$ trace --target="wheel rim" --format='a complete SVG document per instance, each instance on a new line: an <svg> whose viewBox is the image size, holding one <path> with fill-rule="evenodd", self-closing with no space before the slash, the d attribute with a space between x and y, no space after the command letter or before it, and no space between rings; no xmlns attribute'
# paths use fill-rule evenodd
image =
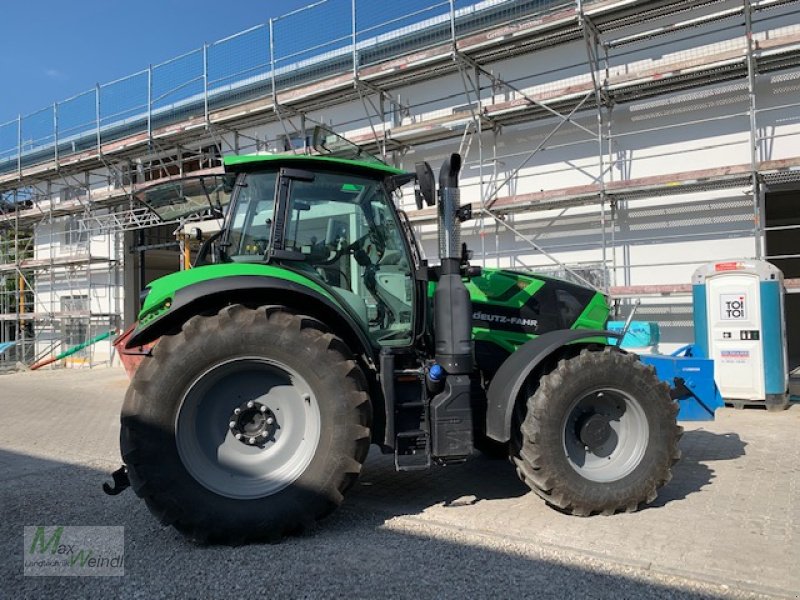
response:
<svg viewBox="0 0 800 600"><path fill-rule="evenodd" d="M274 360L258 357L245 357L231 360L214 366L195 379L182 399L176 418L175 428L177 449L184 466L200 484L219 495L239 499L251 499L272 495L289 486L304 472L315 455L320 436L321 420L317 399L307 381L289 366Z"/></svg>
<svg viewBox="0 0 800 600"><path fill-rule="evenodd" d="M583 477L591 481L606 483L620 480L635 470L644 456L649 441L649 429L645 413L639 401L619 389L597 388L579 397L568 412L563 427L563 447L567 460L572 468Z"/></svg>

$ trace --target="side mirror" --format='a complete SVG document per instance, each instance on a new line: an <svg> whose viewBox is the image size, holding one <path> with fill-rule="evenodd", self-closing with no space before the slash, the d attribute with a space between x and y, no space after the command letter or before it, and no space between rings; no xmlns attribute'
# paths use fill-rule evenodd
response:
<svg viewBox="0 0 800 600"><path fill-rule="evenodd" d="M426 162L421 163L417 163L415 167L417 178L417 182L415 188L415 197L417 209L422 210L423 202L428 206L433 206L435 203L436 192L434 175L431 166Z"/></svg>

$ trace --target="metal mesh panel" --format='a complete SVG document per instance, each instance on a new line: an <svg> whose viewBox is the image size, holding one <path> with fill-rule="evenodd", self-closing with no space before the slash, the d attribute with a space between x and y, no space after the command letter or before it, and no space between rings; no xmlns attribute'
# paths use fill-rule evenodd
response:
<svg viewBox="0 0 800 600"><path fill-rule="evenodd" d="M54 132L54 118L53 107L49 107L29 115L22 117L21 130L21 152L23 165L31 164L48 158L53 154Z"/></svg>
<svg viewBox="0 0 800 600"><path fill-rule="evenodd" d="M16 163L18 140L18 124L16 120L0 125L0 173L8 172L16 168Z"/></svg>
<svg viewBox="0 0 800 600"><path fill-rule="evenodd" d="M371 0L356 0L356 35L359 67L380 62L407 52L446 42L451 39L450 16L450 0L435 2L428 0L408 0L404 2L389 3L375 2Z"/></svg>
<svg viewBox="0 0 800 600"><path fill-rule="evenodd" d="M89 149L96 145L96 89L81 94L57 104L59 155L64 156Z"/></svg>
<svg viewBox="0 0 800 600"><path fill-rule="evenodd" d="M262 95L269 87L269 29L267 25L261 25L210 45L207 49L207 58L209 103L214 106L236 104L256 95Z"/></svg>
<svg viewBox="0 0 800 600"><path fill-rule="evenodd" d="M441 190L441 198L438 209L439 217L438 227L439 249L439 257L443 259L446 258L458 258L460 255L461 229L461 225L458 219L458 211L460 207L460 190L456 188L446 188Z"/></svg>
<svg viewBox="0 0 800 600"><path fill-rule="evenodd" d="M536 16L565 9L575 9L576 3L563 0L487 0L477 3L472 0L455 0L456 18L456 35L460 36L503 23L507 24L536 15Z"/></svg>
<svg viewBox="0 0 800 600"><path fill-rule="evenodd" d="M108 141L121 138L147 130L148 80L147 70L100 87L100 124L102 141Z"/></svg>
<svg viewBox="0 0 800 600"><path fill-rule="evenodd" d="M177 118L184 118L197 115L202 115L204 111L204 102L203 98L204 84L203 77L204 71L203 50L199 49L153 67L152 72L152 120L154 128L171 122Z"/></svg>
<svg viewBox="0 0 800 600"><path fill-rule="evenodd" d="M324 0L318 4L289 14L273 21L273 53L276 88L282 89L321 79L333 75L345 72L352 69L352 21L350 0Z"/></svg>

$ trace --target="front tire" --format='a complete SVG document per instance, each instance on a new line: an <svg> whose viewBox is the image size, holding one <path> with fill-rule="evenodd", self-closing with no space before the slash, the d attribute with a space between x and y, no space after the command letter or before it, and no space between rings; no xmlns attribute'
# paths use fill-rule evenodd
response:
<svg viewBox="0 0 800 600"><path fill-rule="evenodd" d="M200 541L237 544L252 540L276 540L286 534L300 532L333 511L342 502L344 492L355 482L369 449L371 416L366 380L345 344L312 317L293 314L283 307L262 307L255 310L234 304L211 316L194 316L177 335L162 338L136 374L127 393L122 412L121 449L133 488L159 520Z"/></svg>
<svg viewBox="0 0 800 600"><path fill-rule="evenodd" d="M682 430L676 423L678 406L670 397L668 385L658 380L653 369L641 363L636 356L607 347L602 351L583 350L578 356L560 361L555 369L543 376L525 404L520 405L512 445L512 458L521 479L549 504L566 513L583 516L600 513L608 515L621 511L631 512L656 499L657 490L671 479L671 466L680 456L678 444Z"/></svg>

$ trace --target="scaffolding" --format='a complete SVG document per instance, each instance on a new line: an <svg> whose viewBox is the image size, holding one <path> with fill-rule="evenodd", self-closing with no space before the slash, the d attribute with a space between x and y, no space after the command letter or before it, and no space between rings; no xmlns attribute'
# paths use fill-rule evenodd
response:
<svg viewBox="0 0 800 600"><path fill-rule="evenodd" d="M742 197L721 203L719 209L741 213L748 206L752 222L722 233L754 241L742 254L771 259L765 248L764 197L769 187L800 182L800 149L774 159L771 147L779 136L799 135L769 131L780 116L797 112L800 102L761 103L759 83L792 91L800 81L800 33L798 2L787 0L681 0L677 2L620 0L562 2L541 0L415 1L392 7L363 0L325 0L74 97L0 127L0 317L0 342L17 340L17 358L26 362L42 352L42 339L62 344L65 319L78 320L87 339L99 328L120 324L120 300L82 309L58 305L43 291L60 285L92 295L93 273L108 272L100 288L118 297L109 281L120 281L123 231L154 226L153 218L133 203L132 196L141 186L185 175L218 172L220 154L266 151L307 152L311 127L323 122L399 166L416 150L450 143L464 154L471 179L464 187L476 197L474 235L484 264L503 255L498 239L510 235L542 260L512 264L554 272L600 289L614 298L681 296L691 292L686 281L633 286L631 270L705 262L631 263L617 241L624 225L634 222L653 198L665 198L664 220L688 208L673 201L685 195L728 190ZM625 142L679 128L745 121L748 138L737 163L634 177L625 164ZM579 207L590 209L583 217L571 217L600 255L590 263L569 264L558 258L559 246L533 230L531 215ZM555 177L577 169L571 163L530 171L542 153L592 147L593 162L578 167L586 182L531 191L532 177ZM499 64L577 44L584 47L579 61L512 79L501 76ZM35 239L67 219L76 242L68 252L37 256ZM453 76L461 83L416 104L403 97L406 87ZM530 150L503 153L504 134L516 127L537 127ZM408 211L412 222L424 239L436 214L431 210ZM620 109L636 105L641 128L619 129L616 120ZM362 108L358 118L325 119L325 113L346 105ZM696 151L740 150L741 142L722 139ZM676 152L667 148L637 160L668 161ZM685 42L685 50L659 54L658 48ZM684 115L679 123L657 124L662 115ZM92 238L105 238L107 249L93 248ZM800 291L800 280L788 280L788 291ZM718 114L693 116L711 105ZM678 240L680 231L662 237Z"/></svg>

